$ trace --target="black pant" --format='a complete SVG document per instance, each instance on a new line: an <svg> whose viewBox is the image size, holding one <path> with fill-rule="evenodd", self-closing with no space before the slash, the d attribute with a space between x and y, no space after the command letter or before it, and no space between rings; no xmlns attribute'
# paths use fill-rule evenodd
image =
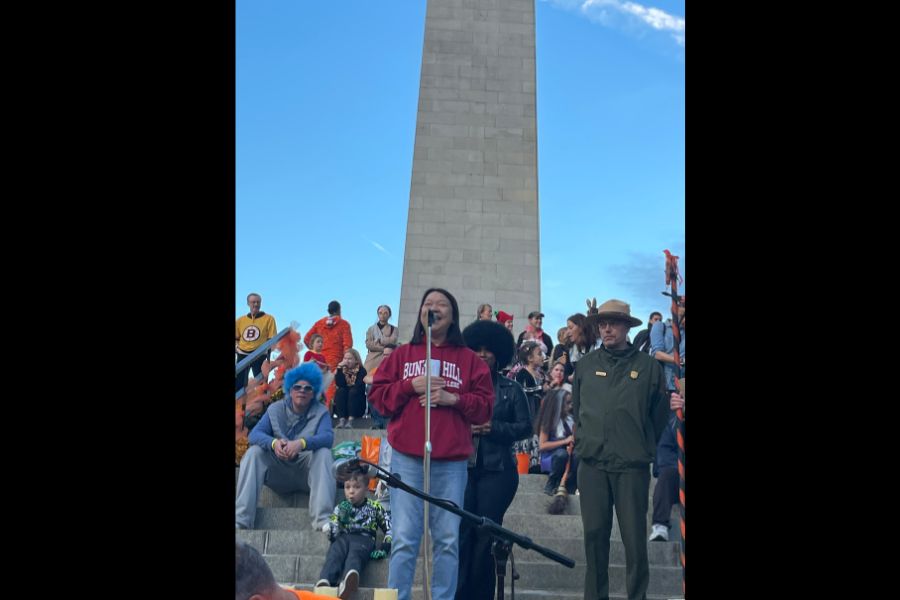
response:
<svg viewBox="0 0 900 600"><path fill-rule="evenodd" d="M365 411L366 405L365 386L359 386L355 385L351 387L343 387L337 386L334 398L334 413L340 418L346 418L350 416L357 418L362 417Z"/></svg>
<svg viewBox="0 0 900 600"><path fill-rule="evenodd" d="M370 535L359 533L340 533L331 544L321 571L319 578L328 580L330 586L336 586L350 569L354 569L361 575L375 546L375 539Z"/></svg>
<svg viewBox="0 0 900 600"><path fill-rule="evenodd" d="M545 490L554 493L561 482L569 456L565 446L553 450L551 457L551 468ZM574 494L577 487L577 474L578 460L573 451L572 458L572 462L566 484L566 489L569 494Z"/></svg>
<svg viewBox="0 0 900 600"><path fill-rule="evenodd" d="M236 392L242 388L247 386L249 373L251 368L255 377L260 375L263 362L269 358L269 353L266 353L255 360L251 364L235 377L235 390ZM236 353L237 360L239 362L244 359L247 355Z"/></svg>
<svg viewBox="0 0 900 600"><path fill-rule="evenodd" d="M455 596L456 600L492 600L495 595L496 578L494 561L491 552L491 536L462 520L460 528L458 588ZM464 508L468 511L487 517L502 525L503 516L515 496L520 476L513 467L502 471L485 471L480 468L470 468L468 472L468 480L465 493Z"/></svg>
<svg viewBox="0 0 900 600"><path fill-rule="evenodd" d="M672 506L679 503L679 477L677 467L673 466L671 467L660 467L658 479L653 496L653 512L652 523L664 525L670 527L670 518Z"/></svg>

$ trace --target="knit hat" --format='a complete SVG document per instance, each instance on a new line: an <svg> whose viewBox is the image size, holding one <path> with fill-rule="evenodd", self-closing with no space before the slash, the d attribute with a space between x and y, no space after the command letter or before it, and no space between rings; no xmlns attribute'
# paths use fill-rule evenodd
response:
<svg viewBox="0 0 900 600"><path fill-rule="evenodd" d="M504 324L508 321L513 320L514 316L505 312L501 310L496 312L497 321Z"/></svg>

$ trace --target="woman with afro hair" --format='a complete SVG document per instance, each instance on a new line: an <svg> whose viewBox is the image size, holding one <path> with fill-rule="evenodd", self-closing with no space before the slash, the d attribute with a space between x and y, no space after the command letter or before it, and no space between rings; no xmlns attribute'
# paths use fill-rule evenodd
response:
<svg viewBox="0 0 900 600"><path fill-rule="evenodd" d="M529 436L532 427L527 399L519 384L500 375L499 370L510 363L515 353L515 343L511 332L499 323L480 319L469 325L463 332L466 345L484 360L491 372L495 395L492 419L486 423L472 426L474 453L469 457L468 475L464 504L465 510L487 517L499 524L516 493L519 477L512 447L513 443ZM495 593L495 568L491 554L491 535L463 521L460 528L459 570L456 600L491 600Z"/></svg>

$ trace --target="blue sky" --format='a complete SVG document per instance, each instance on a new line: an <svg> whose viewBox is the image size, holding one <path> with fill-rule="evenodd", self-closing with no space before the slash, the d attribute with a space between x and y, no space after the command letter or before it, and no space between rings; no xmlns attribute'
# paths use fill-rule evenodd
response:
<svg viewBox="0 0 900 600"><path fill-rule="evenodd" d="M246 294L257 291L263 298L263 310L275 316L279 330L295 321L302 333L325 314L328 301L338 299L353 329L354 345L364 356L364 332L376 319L376 306L387 303L398 314L424 28L425 0L347 0L339 3L320 0L236 0L236 266L235 315L247 312ZM668 315L663 248L679 256L682 275L686 276L684 205L685 78L684 1L624 2L616 0L536 0L537 128L541 258L541 291L544 326L553 338L569 314L585 311L585 297L624 299L643 322L654 309ZM475 315L462 315L464 325Z"/></svg>

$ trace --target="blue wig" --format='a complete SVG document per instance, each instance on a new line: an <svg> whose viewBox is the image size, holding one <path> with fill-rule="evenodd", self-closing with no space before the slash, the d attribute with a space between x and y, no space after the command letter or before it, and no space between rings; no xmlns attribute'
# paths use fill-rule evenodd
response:
<svg viewBox="0 0 900 600"><path fill-rule="evenodd" d="M322 374L320 369L315 361L309 361L287 372L284 377L283 384L283 390L286 398L290 398L290 389L297 381L304 380L314 387L313 396L314 398L318 396L322 386Z"/></svg>

